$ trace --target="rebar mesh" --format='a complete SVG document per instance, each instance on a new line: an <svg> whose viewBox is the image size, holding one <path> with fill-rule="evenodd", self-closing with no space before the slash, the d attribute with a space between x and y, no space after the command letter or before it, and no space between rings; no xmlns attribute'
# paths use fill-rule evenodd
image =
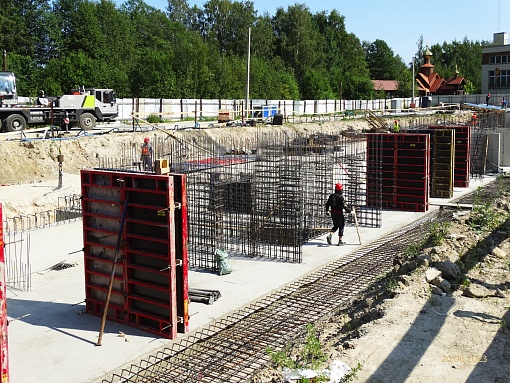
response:
<svg viewBox="0 0 510 383"><path fill-rule="evenodd" d="M23 291L29 291L31 288L31 273L32 275L30 258L31 246L30 233L22 231L4 231L4 242L6 285L11 288Z"/></svg>
<svg viewBox="0 0 510 383"><path fill-rule="evenodd" d="M267 349L279 350L289 341L301 333L308 323L313 323L332 312L341 305L346 303L383 273L391 269L393 254L406 248L411 241L420 239L426 234L424 229L431 220L438 219L438 212L434 212L413 223L342 258L262 299L215 322L204 329L190 335L143 360L103 380L104 383L167 382L246 382L270 361Z"/></svg>
<svg viewBox="0 0 510 383"><path fill-rule="evenodd" d="M73 194L68 196L58 197L56 208L36 212L29 214L16 215L16 216L4 218L4 232L8 233L13 232L19 232L47 227L61 223L67 222L81 218L81 195Z"/></svg>
<svg viewBox="0 0 510 383"><path fill-rule="evenodd" d="M366 177L366 137L361 134L322 133L302 134L289 130L270 130L266 128L237 135L223 131L216 131L213 139L210 132L192 131L187 134L151 137L155 158L167 158L170 171L187 175L189 254L191 268L217 270L215 253L218 249L227 251L231 257L247 256L255 258L262 257L280 261L298 263L302 261L302 244L323 234L331 224L330 219L324 215L324 205L336 182L342 182L346 191L347 203L356 207L359 226L381 227L381 206L367 206ZM132 171L143 171L138 168L140 145L127 145L122 151L123 158L100 160L100 168L114 168ZM347 222L353 222L352 217L348 217Z"/></svg>

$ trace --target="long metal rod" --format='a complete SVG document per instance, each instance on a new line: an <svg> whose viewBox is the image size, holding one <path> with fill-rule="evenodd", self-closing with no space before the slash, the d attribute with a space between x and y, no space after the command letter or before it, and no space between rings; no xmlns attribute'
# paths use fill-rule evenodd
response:
<svg viewBox="0 0 510 383"><path fill-rule="evenodd" d="M121 243L124 224L127 212L128 202L128 196L126 191L124 205L116 246L109 283L107 296L106 298L104 311L98 339L96 346L101 346L108 310L115 274L115 266L117 262Z"/></svg>

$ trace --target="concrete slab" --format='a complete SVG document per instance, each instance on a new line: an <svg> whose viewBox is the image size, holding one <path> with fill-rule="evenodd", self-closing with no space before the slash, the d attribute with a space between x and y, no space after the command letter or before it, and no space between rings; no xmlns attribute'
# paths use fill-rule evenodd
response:
<svg viewBox="0 0 510 383"><path fill-rule="evenodd" d="M77 251L83 247L81 221L30 232L32 275L31 291L8 290L7 311L11 322L8 328L11 382L20 383L49 382L59 383L100 381L105 374L173 342L135 329L107 321L101 347L96 345L101 319L84 313L85 307L84 268L83 253ZM328 246L323 236L306 244L303 248L303 263L295 264L230 258L229 262L234 270L231 274L220 276L214 273L189 270L189 287L219 290L222 296L212 305L192 302L189 307L191 332L197 330L213 321L329 263L342 257L359 248L358 237L354 226L348 226L345 231L346 246ZM383 211L383 228L360 228L360 234L364 245L423 216L426 213ZM454 188L454 199L491 181L493 177L471 180L469 188ZM78 265L59 271L50 271L49 267L63 260ZM431 199L435 203L452 201L444 199ZM438 205L433 205L430 210L439 209ZM180 334L177 341L186 335Z"/></svg>

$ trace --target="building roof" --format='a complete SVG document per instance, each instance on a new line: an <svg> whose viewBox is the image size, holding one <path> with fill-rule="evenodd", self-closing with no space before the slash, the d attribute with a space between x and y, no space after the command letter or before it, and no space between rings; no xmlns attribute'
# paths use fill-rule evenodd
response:
<svg viewBox="0 0 510 383"><path fill-rule="evenodd" d="M447 94L455 94L459 89L461 87L466 84L464 77L459 77L457 70L455 75L447 80L443 79L437 72L433 72L428 76L420 71L416 76L416 82L418 83L418 87L419 91L430 93Z"/></svg>
<svg viewBox="0 0 510 383"><path fill-rule="evenodd" d="M371 80L374 86L374 89L377 90L392 91L396 91L398 88L398 81L394 80Z"/></svg>
<svg viewBox="0 0 510 383"><path fill-rule="evenodd" d="M437 92L438 89L441 88L444 83L444 81L439 74L434 72L429 78L430 90L430 92L434 93Z"/></svg>
<svg viewBox="0 0 510 383"><path fill-rule="evenodd" d="M446 80L445 84L452 85L460 85L465 84L465 80L464 77L453 77L447 80Z"/></svg>
<svg viewBox="0 0 510 383"><path fill-rule="evenodd" d="M419 73L416 77L416 79L419 85L420 90L423 90L429 92L434 93L443 85L444 81L438 74L434 72L428 77L423 74L424 73Z"/></svg>

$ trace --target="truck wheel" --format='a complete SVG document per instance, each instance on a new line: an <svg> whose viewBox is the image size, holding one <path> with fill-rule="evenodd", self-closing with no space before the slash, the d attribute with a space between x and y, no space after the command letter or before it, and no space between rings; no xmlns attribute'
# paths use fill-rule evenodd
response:
<svg viewBox="0 0 510 383"><path fill-rule="evenodd" d="M21 131L25 129L26 127L26 122L25 118L21 115L17 114L12 114L7 117L4 121L4 130L7 132L12 132Z"/></svg>
<svg viewBox="0 0 510 383"><path fill-rule="evenodd" d="M96 121L94 116L90 113L83 113L79 118L79 124L80 128L85 130L89 130L95 127L96 125Z"/></svg>

